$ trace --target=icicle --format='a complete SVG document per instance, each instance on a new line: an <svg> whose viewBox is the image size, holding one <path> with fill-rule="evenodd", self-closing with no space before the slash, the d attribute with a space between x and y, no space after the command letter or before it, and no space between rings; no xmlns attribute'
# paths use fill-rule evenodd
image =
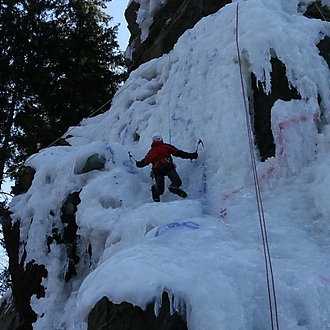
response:
<svg viewBox="0 0 330 330"><path fill-rule="evenodd" d="M160 295L156 300L154 306L154 313L157 318L159 316L159 312L161 308L162 304L162 295L164 291L162 290Z"/></svg>

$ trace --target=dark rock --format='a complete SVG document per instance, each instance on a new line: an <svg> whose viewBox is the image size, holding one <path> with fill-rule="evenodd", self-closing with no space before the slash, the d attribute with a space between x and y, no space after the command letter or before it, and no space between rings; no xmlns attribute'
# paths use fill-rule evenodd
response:
<svg viewBox="0 0 330 330"><path fill-rule="evenodd" d="M264 93L262 85L260 82L256 83L256 78L253 73L251 78L253 94L254 123L254 129L256 141L260 154L261 161L263 161L270 157L275 156L275 147L273 135L271 129L271 109L276 101L279 99L286 101L294 99L300 99L300 96L295 88L290 88L288 82L286 75L286 69L284 64L277 58L272 58L271 61L272 66L271 79L271 91L268 95Z"/></svg>
<svg viewBox="0 0 330 330"><path fill-rule="evenodd" d="M103 169L106 161L105 157L97 154L94 154L87 159L82 171L82 173L85 173L94 170L98 170Z"/></svg>
<svg viewBox="0 0 330 330"><path fill-rule="evenodd" d="M321 1L316 1L316 2L312 4L309 6L304 14L304 16L308 17L309 18L320 19L326 21L330 21L330 11L329 7L325 6L322 5Z"/></svg>
<svg viewBox="0 0 330 330"><path fill-rule="evenodd" d="M32 329L32 325L37 319L37 314L31 309L30 301L32 296L43 297L45 292L44 288L41 284L43 278L47 277L47 271L43 265L37 265L33 259L25 265L26 254L25 252L20 260L19 258L20 236L20 223L17 221L12 223L9 212L2 216L2 225L5 244L9 260L9 270L11 277L12 283L11 285L14 305L18 315L19 315L19 322L15 316L15 323L19 323L18 327L10 330L15 330L22 329L27 330Z"/></svg>
<svg viewBox="0 0 330 330"><path fill-rule="evenodd" d="M227 4L233 2L230 0L186 0L180 1L174 0L170 0L154 14L153 23L149 28L148 38L141 42L141 30L137 23L137 13L140 5L133 0L125 11L125 16L131 36L129 42L130 58L126 60L130 71L134 70L142 64L152 59L160 56L172 50L179 37L188 29L192 28L200 19L216 12ZM320 19L326 21L330 21L330 10L328 6L323 6L320 0L308 6L303 15L309 18Z"/></svg>
<svg viewBox="0 0 330 330"><path fill-rule="evenodd" d="M118 305L114 304L105 297L104 297L95 305L90 314L88 320L88 330L112 330L116 329L127 330L187 330L187 324L183 320L180 315L176 312L170 316L170 303L167 293L163 293L162 300L162 305L158 317L155 316L154 311L154 304L150 302L145 311L138 307L126 302L124 302Z"/></svg>
<svg viewBox="0 0 330 330"><path fill-rule="evenodd" d="M129 42L129 47L132 51L130 59L127 59L127 64L130 71L134 70L142 64L152 59L160 56L171 51L179 38L186 30L191 28L202 18L214 13L227 4L233 2L230 0L186 0L180 1L174 0L170 0L156 12L153 18L153 23L149 28L149 34L147 39L141 42L141 31L136 22L137 18L137 12L140 6L133 0L125 12L125 16L128 23L128 28L131 34Z"/></svg>
<svg viewBox="0 0 330 330"><path fill-rule="evenodd" d="M133 135L133 141L136 142L140 140L140 135L136 132L134 132Z"/></svg>
<svg viewBox="0 0 330 330"><path fill-rule="evenodd" d="M97 154L93 154L87 158L82 168L83 169L79 169L79 166L76 166L75 171L76 174L80 174L89 172L95 170L100 170L104 168L105 167L106 159L104 156Z"/></svg>
<svg viewBox="0 0 330 330"><path fill-rule="evenodd" d="M75 266L79 263L80 259L78 255L77 248L78 240L77 231L78 227L76 221L75 214L77 210L77 207L81 201L79 196L79 192L75 192L69 195L61 210L62 211L61 218L62 222L64 225L63 235L59 242L66 245L66 249L68 260L67 268L65 276L65 281L68 282L73 276L77 275L76 268Z"/></svg>
<svg viewBox="0 0 330 330"><path fill-rule="evenodd" d="M3 330L16 330L19 328L20 324L20 319L12 300L12 296L11 298L4 299L0 307L0 329Z"/></svg>
<svg viewBox="0 0 330 330"><path fill-rule="evenodd" d="M32 184L34 178L35 172L35 171L32 167L26 166L22 166L19 170L19 171L15 180L15 185L12 189L12 194L17 195L25 192L28 191Z"/></svg>
<svg viewBox="0 0 330 330"><path fill-rule="evenodd" d="M328 66L330 70L330 39L329 37L325 37L317 46L320 52L320 55L324 58L328 65Z"/></svg>
<svg viewBox="0 0 330 330"><path fill-rule="evenodd" d="M30 304L31 298L34 294L38 298L45 297L45 288L41 285L42 279L47 277L48 273L44 265L35 264L35 260L26 261L26 252L23 252L23 256L19 259L20 237L20 225L19 221L13 222L10 217L10 211L2 215L2 225L5 244L9 260L9 270L12 282L11 284L13 299L13 303L10 307L10 313L5 313L0 310L0 319L3 324L12 324L11 330L32 330L32 324L38 319ZM62 211L61 218L64 229L53 228L52 232L52 236L47 237L48 252L54 240L57 244L64 244L67 252L68 263L64 280L69 281L76 273L75 267L79 261L77 250L77 242L78 238L76 233L78 228L75 219L75 214L77 210L77 205L80 203L79 192L75 192L69 195L61 210Z"/></svg>

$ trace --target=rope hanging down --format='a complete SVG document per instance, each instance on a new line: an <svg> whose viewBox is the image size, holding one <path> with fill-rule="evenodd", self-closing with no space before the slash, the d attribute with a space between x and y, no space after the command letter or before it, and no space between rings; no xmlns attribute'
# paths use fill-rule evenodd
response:
<svg viewBox="0 0 330 330"><path fill-rule="evenodd" d="M40 155L40 151L43 150L50 148L63 138L64 135L61 135L60 137L55 140L47 146L43 148L29 158L30 161ZM87 117L85 119L91 118L92 117L97 114L100 110L110 103L113 99L114 98L111 98L94 111ZM137 78L132 81L119 90L116 94L116 96L120 95L122 93L138 80L138 78ZM7 176L11 175L23 167L24 167L26 161L24 161L24 162L16 167L12 171L3 173ZM67 135L80 125L80 123L72 127L64 134ZM162 57L160 57L156 62L151 65L149 69L157 65L162 59Z"/></svg>
<svg viewBox="0 0 330 330"><path fill-rule="evenodd" d="M111 98L102 105L97 109L90 114L87 118L89 118L95 115L103 108L112 101L113 98ZM116 93L117 96L127 89L134 83L139 79L137 78L126 85L122 88ZM13 173L23 167L25 163L25 162L20 165L19 165L13 170L9 172L5 172L4 174L8 176L12 175ZM171 143L172 138L172 134L170 125L171 117L171 112L169 108L169 143ZM62 135L44 148L41 150L45 149L46 149L51 147L64 137ZM177 16L174 20L170 22L170 26L176 24L180 17L181 16ZM162 60L162 55L158 60L149 67L149 69L155 66ZM77 127L79 126L79 124L70 128L65 134L67 135ZM30 160L34 159L40 155L40 149L34 156L30 157L29 161ZM202 13L203 0L200 0L200 7ZM157 45L159 43L164 42L161 40L156 41L158 42L153 43L153 45ZM169 64L170 62L170 57L171 51L169 54Z"/></svg>
<svg viewBox="0 0 330 330"><path fill-rule="evenodd" d="M269 249L267 234L266 224L265 220L262 200L260 191L260 187L257 173L253 139L247 100L244 83L241 58L239 44L239 6L237 2L236 13L236 44L240 76L241 86L244 104L248 137L252 168L257 204L263 247L265 267L266 276L268 293L269 307L271 326L272 330L276 329L279 330L279 323L277 309L277 303L271 257Z"/></svg>
<svg viewBox="0 0 330 330"><path fill-rule="evenodd" d="M317 2L314 3L319 12L321 16L324 20L324 21L328 22L327 18L325 16L322 11Z"/></svg>
<svg viewBox="0 0 330 330"><path fill-rule="evenodd" d="M168 95L169 95L168 106L168 139L170 145L172 142L171 122L171 97L170 93L172 86L170 86L170 89ZM171 51L168 56L168 69L170 72L171 64Z"/></svg>

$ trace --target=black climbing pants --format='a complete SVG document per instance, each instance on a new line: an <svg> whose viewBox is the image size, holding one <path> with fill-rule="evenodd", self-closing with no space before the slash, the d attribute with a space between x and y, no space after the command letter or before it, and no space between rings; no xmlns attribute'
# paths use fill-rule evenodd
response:
<svg viewBox="0 0 330 330"><path fill-rule="evenodd" d="M164 193L165 185L165 175L169 178L171 182L171 186L178 188L182 185L182 182L173 164L166 164L161 166L154 170L153 171L159 195L161 195Z"/></svg>

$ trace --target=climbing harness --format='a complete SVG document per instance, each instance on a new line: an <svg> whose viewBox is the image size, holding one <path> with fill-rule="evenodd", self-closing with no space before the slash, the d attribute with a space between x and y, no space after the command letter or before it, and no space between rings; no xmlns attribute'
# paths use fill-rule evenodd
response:
<svg viewBox="0 0 330 330"><path fill-rule="evenodd" d="M160 197L157 191L157 186L155 176L153 171L151 170L150 174L150 178L152 181L152 185L150 190L152 194L152 197L155 202L160 202ZM133 156L130 151L128 153L131 163L133 163L133 161L137 162L137 161Z"/></svg>
<svg viewBox="0 0 330 330"><path fill-rule="evenodd" d="M242 93L244 104L248 137L253 175L257 204L263 247L265 266L267 284L269 305L271 328L273 330L279 330L279 324L277 308L277 303L272 265L268 242L266 225L259 183L256 166L256 162L254 152L254 146L249 112L245 90L242 68L241 55L239 44L239 5L237 2L236 11L236 27L235 36L238 59L240 77Z"/></svg>

